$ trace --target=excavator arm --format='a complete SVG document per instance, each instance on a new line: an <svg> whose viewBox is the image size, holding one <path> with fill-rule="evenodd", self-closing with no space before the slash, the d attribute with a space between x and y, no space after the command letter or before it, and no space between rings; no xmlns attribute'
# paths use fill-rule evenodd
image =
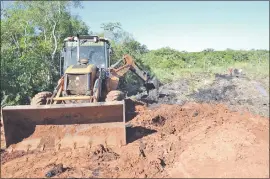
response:
<svg viewBox="0 0 270 179"><path fill-rule="evenodd" d="M122 59L117 62L109 68L112 75L117 77L119 78L124 76L129 70L136 74L137 76L145 82L145 86L148 92L153 89L158 89L158 82L156 78L151 79L149 73L144 71L138 66L130 55L124 55ZM121 63L122 60L124 63L125 64L117 68L115 68L117 65Z"/></svg>

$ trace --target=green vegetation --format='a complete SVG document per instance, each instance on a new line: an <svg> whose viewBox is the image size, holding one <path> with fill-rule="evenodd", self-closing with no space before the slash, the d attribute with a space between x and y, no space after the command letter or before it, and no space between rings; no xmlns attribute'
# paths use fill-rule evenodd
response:
<svg viewBox="0 0 270 179"><path fill-rule="evenodd" d="M47 90L51 90L59 77L59 57L63 39L71 34L81 33L85 34L89 33L88 28L78 17L71 16L68 6L78 6L78 3L72 3L61 1L52 1L48 2L42 1L31 1L22 2L15 2L13 6L2 11L1 28L1 102L11 104L25 104L28 96L32 96L39 91Z"/></svg>
<svg viewBox="0 0 270 179"><path fill-rule="evenodd" d="M158 76L161 81L166 82L173 80L187 74L197 72L221 73L228 72L228 68L232 67L237 68L241 68L246 71L248 75L252 75L269 76L269 51L265 50L257 50L243 51L237 50L216 51L207 49L202 52L196 52L190 53L184 52L180 52L176 50L168 48L164 48L160 49L151 51L145 55L142 60L146 64L150 66L152 72L153 72Z"/></svg>
<svg viewBox="0 0 270 179"><path fill-rule="evenodd" d="M62 47L63 39L68 36L78 34L93 34L89 29L86 24L77 17L70 14L69 6L80 8L81 4L77 2L73 3L65 1L35 1L29 2L20 1L15 3L12 7L2 10L1 31L1 105L27 104L32 96L41 91L52 91L59 78L59 64L60 52ZM262 77L269 76L269 51L265 50L235 51L229 49L225 51L215 51L212 49L207 49L201 52L187 53L189 52L182 52L169 48L164 48L156 50L148 50L146 46L135 40L132 35L122 29L120 22L112 23L107 23L101 24L103 31L94 34L105 35L111 39L114 52L112 59L114 63L125 54L130 54L136 61L141 66L152 74L157 76L161 82L168 82L196 72L206 72L213 73L226 71L230 67L240 67L247 71L250 75L256 76L261 75ZM121 88L127 88L130 86L138 86L139 79L130 72L121 82Z"/></svg>

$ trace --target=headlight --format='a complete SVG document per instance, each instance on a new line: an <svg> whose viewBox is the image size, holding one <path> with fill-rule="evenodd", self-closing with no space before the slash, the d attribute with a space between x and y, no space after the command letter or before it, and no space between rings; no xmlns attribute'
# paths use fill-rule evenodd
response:
<svg viewBox="0 0 270 179"><path fill-rule="evenodd" d="M76 76L75 81L75 85L78 86L80 85L80 77L78 76Z"/></svg>

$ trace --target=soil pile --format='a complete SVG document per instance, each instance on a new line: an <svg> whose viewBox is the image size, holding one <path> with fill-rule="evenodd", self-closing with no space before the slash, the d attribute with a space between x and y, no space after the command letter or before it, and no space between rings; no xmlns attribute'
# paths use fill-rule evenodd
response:
<svg viewBox="0 0 270 179"><path fill-rule="evenodd" d="M229 106L231 109L239 111L242 110L247 110L253 113L268 117L269 117L269 95L260 83L249 79L244 77L233 77L226 75L222 75L216 74L215 81L211 84L205 86L189 96L190 98L197 102L218 103L223 103Z"/></svg>
<svg viewBox="0 0 270 179"><path fill-rule="evenodd" d="M1 153L1 157L7 158L1 166L2 177L45 177L46 172L53 166L60 163L63 164L63 172L54 177L62 178L67 177L71 178L102 177L196 177L269 177L269 118L262 117L253 115L247 112L235 112L231 111L222 104L209 104L187 103L181 106L164 104L149 108L147 108L141 104L137 104L133 106L134 112L130 117L128 124L127 133L128 145L118 148L111 148L101 145L89 148L61 149L58 151L49 151L29 153L20 155L16 158L8 157L6 152Z"/></svg>

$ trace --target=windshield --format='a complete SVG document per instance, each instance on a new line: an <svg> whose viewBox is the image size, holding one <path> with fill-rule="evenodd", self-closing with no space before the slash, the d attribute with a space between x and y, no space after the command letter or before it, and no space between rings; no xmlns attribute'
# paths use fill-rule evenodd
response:
<svg viewBox="0 0 270 179"><path fill-rule="evenodd" d="M106 63L105 54L105 50L104 43L102 42L97 43L91 42L81 42L80 47L80 59L84 58L89 59L89 64L93 64L99 67L105 67ZM77 64L77 42L66 42L65 60L64 69L65 70L68 66Z"/></svg>

